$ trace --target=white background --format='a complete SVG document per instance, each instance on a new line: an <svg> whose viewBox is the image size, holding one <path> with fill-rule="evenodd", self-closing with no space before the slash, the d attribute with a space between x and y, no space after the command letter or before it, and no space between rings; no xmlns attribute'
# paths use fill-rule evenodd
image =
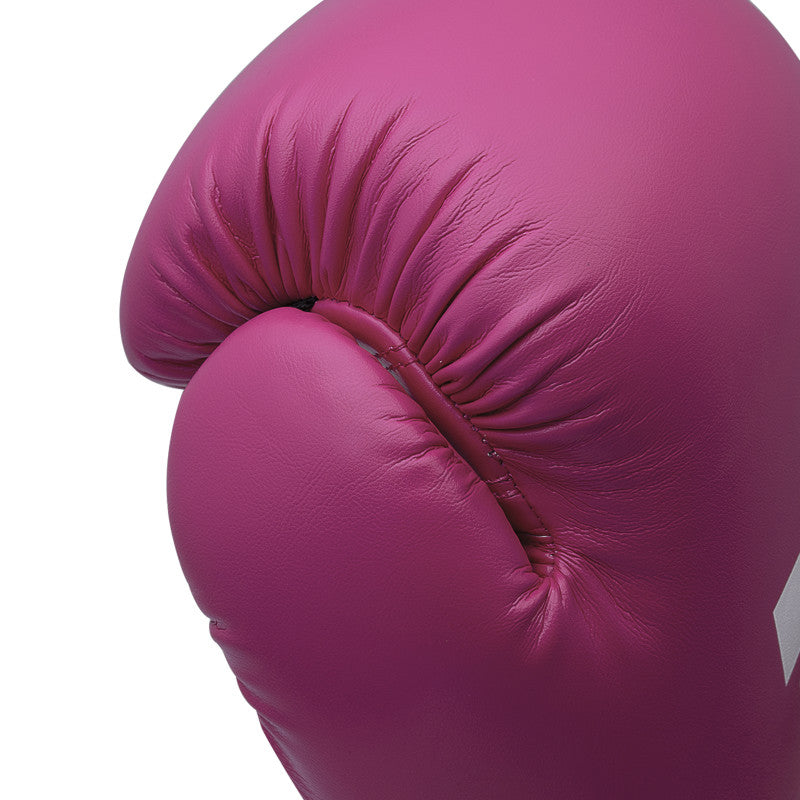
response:
<svg viewBox="0 0 800 800"><path fill-rule="evenodd" d="M178 392L145 381L126 364L118 334L118 295L128 253L146 206L176 151L203 112L246 63L315 2L141 0L135 4L88 2L13 3L3 13L0 36L2 68L2 319L2 479L0 587L0 795L9 798L299 798L262 736L255 714L241 698L219 650L208 637L206 620L194 606L172 548L165 503L165 461ZM758 4L800 53L800 9L796 0L760 0Z"/></svg>

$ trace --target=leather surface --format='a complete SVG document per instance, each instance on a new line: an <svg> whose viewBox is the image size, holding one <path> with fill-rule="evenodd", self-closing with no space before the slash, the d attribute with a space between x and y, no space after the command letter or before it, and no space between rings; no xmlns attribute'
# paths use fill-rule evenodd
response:
<svg viewBox="0 0 800 800"><path fill-rule="evenodd" d="M791 800L800 796L800 669L785 679L773 612L800 551L800 62L760 13L746 0L574 0L525 2L326 0L272 44L224 92L181 149L147 212L126 273L120 313L126 354L137 369L160 382L185 387L172 439L168 481L170 520L187 580L264 730L306 800L533 800L605 799ZM316 297L312 311L283 308Z"/></svg>

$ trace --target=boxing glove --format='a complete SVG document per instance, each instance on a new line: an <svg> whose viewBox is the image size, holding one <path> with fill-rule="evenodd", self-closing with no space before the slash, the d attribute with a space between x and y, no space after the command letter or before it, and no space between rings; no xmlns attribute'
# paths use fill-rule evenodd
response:
<svg viewBox="0 0 800 800"><path fill-rule="evenodd" d="M257 57L218 99L181 149L147 211L124 280L120 318L127 357L140 372L162 383L184 388L168 457L168 505L175 542L188 583L268 739L305 800L795 800L800 788L800 489L800 63L771 25L746 0L460 0L325 0Z"/></svg>

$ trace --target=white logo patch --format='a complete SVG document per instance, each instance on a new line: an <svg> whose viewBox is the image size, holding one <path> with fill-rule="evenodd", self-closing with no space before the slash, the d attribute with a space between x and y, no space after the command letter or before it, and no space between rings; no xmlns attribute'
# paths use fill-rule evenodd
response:
<svg viewBox="0 0 800 800"><path fill-rule="evenodd" d="M800 655L800 558L799 556L773 613L778 636L785 678L787 685Z"/></svg>

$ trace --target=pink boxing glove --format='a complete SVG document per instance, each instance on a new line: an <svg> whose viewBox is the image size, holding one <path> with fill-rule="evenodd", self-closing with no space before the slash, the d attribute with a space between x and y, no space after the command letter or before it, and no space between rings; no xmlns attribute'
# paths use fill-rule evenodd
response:
<svg viewBox="0 0 800 800"><path fill-rule="evenodd" d="M797 800L800 778L800 467L800 61L747 0L499 0L326 0L269 47L226 90L190 136L155 196L136 241L124 282L121 317L126 354L137 370L160 382L185 388L175 424L168 475L170 521L189 585L274 750L307 800Z"/></svg>

